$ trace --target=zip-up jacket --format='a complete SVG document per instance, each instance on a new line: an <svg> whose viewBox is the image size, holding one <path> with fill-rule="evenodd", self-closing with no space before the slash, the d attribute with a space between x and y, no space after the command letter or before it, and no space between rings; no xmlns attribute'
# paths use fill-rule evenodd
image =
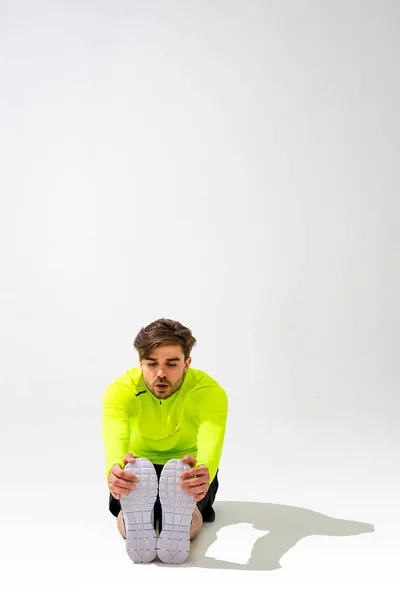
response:
<svg viewBox="0 0 400 600"><path fill-rule="evenodd" d="M131 369L111 383L104 392L102 405L103 409L102 431L105 451L106 471L107 479L113 465L118 464L124 469L123 457L130 451L136 458L145 457L155 464L164 464L173 458L182 458L186 455L196 456L196 466L203 465L209 468L210 482L214 479L220 462L226 426L228 403L226 392L217 382L203 371L189 367L180 388L166 399L159 399L146 387L140 367Z"/></svg>

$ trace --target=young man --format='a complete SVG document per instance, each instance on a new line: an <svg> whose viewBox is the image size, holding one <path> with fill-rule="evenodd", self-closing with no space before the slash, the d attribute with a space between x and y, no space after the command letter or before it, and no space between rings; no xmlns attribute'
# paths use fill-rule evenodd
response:
<svg viewBox="0 0 400 600"><path fill-rule="evenodd" d="M150 562L157 556L165 563L181 564L188 556L191 541L199 534L203 521L213 522L216 516L212 507L218 487L217 475L225 433L228 404L227 396L223 388L203 371L191 368L191 351L196 342L190 330L179 322L167 319L160 319L141 329L133 343L139 355L139 367L131 369L108 386L103 396L103 436L106 460L106 475L110 491L109 509L117 519L118 530L125 539L128 554L134 562ZM159 538L156 534L156 521L159 527Z"/></svg>

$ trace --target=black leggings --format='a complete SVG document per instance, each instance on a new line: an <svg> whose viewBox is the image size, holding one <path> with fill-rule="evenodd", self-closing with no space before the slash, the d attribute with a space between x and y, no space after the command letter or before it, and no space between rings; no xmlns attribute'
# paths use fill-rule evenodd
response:
<svg viewBox="0 0 400 600"><path fill-rule="evenodd" d="M217 476L219 471L218 469L217 472L207 491L206 495L202 500L197 502L197 506L199 509L205 522L212 522L215 518L215 513L212 507L219 485ZM116 518L121 510L121 505L120 501L114 498L110 492L109 501L109 510ZM158 493L154 508L154 528L157 520L159 521L159 529L161 532L161 505ZM160 479L160 475L164 465L154 464L158 479Z"/></svg>

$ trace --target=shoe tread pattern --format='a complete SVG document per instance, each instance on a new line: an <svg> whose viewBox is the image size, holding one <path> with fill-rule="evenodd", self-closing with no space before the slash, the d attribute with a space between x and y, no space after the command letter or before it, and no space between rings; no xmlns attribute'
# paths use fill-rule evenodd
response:
<svg viewBox="0 0 400 600"><path fill-rule="evenodd" d="M126 465L125 470L139 477L139 481L135 482L135 489L130 491L127 495L121 496L120 501L125 525L126 537L126 546L127 552L132 561L136 563L144 563L151 562L156 556L157 537L154 527L154 505L156 501L158 492L158 479L154 466L148 459L142 458L138 458L132 463Z"/></svg>
<svg viewBox="0 0 400 600"><path fill-rule="evenodd" d="M190 470L191 467L178 459L174 459L167 462L162 471L160 476L159 487L159 493L162 512L162 529L157 542L157 552L158 556L162 562L170 564L181 564L187 559L190 549L190 527L195 506L194 495L186 493L185 488L179 487L180 480L179 475L184 471Z"/></svg>

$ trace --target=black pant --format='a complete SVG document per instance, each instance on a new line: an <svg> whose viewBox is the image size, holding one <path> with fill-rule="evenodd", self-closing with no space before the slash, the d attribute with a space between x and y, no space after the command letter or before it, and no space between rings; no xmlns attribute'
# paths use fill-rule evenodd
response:
<svg viewBox="0 0 400 600"><path fill-rule="evenodd" d="M217 472L207 491L206 495L202 500L197 502L197 506L201 512L204 522L213 522L215 519L215 513L212 507L219 485L217 476L219 471L218 469ZM116 518L121 510L121 505L120 501L114 498L110 492L109 501L109 510ZM156 520L159 520L159 531L161 531L162 524L161 515L162 514L159 493L154 506L154 527L156 527ZM160 475L164 465L154 464L158 479L160 479Z"/></svg>

